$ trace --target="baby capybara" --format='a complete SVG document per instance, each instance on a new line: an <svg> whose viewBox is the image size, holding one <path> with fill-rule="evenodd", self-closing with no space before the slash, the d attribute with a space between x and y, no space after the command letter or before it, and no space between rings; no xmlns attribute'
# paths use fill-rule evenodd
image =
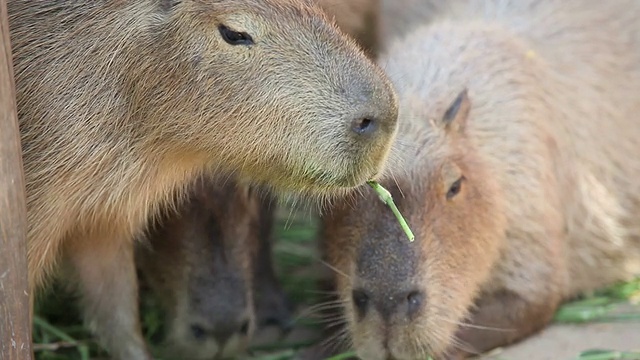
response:
<svg viewBox="0 0 640 360"><path fill-rule="evenodd" d="M200 181L178 212L169 214L151 227L145 244L137 249L136 260L144 280L159 300L166 315L167 324L166 345L163 350L174 358L197 359L212 359L222 355L229 356L242 350L255 326L252 292L252 256L258 245L258 217L259 204L252 196L250 187L227 181Z"/></svg>
<svg viewBox="0 0 640 360"><path fill-rule="evenodd" d="M170 213L151 227L144 245L137 247L136 260L143 282L149 286L151 295L158 299L166 316L166 333L163 354L178 359L211 359L238 355L244 351L254 329L268 321L284 327L291 319L291 310L288 306L288 300L277 281L271 261L270 235L273 205L254 187L225 178L200 180L190 193L188 200L176 213ZM120 308L120 304L113 304L113 308Z"/></svg>
<svg viewBox="0 0 640 360"><path fill-rule="evenodd" d="M409 242L392 213L372 192L336 203L322 220L329 262L336 268L336 280L350 337L361 360L422 360L429 354L437 358L459 359L524 339L548 325L561 302L640 273L640 181L640 114L640 21L640 3L634 1L605 2L577 0L547 1L497 1L475 1L442 14L432 23L412 30L406 38L396 40L380 60L399 93L401 127L395 147L401 160L382 184L389 189L416 236L415 242Z"/></svg>

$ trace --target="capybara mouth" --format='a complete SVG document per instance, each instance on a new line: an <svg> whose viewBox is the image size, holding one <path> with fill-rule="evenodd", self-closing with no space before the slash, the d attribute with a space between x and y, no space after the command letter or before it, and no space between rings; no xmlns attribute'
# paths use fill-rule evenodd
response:
<svg viewBox="0 0 640 360"><path fill-rule="evenodd" d="M316 170L311 173L311 177L314 187L325 189L340 190L350 190L365 185L367 181L374 179L379 175L377 171L362 172L358 174L349 173L349 174L338 176L330 172L322 170Z"/></svg>

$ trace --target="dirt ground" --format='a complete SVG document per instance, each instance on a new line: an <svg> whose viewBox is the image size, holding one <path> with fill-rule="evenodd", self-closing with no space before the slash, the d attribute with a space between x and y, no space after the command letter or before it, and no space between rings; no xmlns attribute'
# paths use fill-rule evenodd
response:
<svg viewBox="0 0 640 360"><path fill-rule="evenodd" d="M503 349L498 349L478 359L484 360L569 360L576 359L581 352L593 349L604 349L622 351L640 351L640 321L632 322L598 323L582 324L578 325L556 324L549 327L538 334L522 342ZM617 311L633 310L633 305L620 305ZM636 311L639 306L635 306Z"/></svg>

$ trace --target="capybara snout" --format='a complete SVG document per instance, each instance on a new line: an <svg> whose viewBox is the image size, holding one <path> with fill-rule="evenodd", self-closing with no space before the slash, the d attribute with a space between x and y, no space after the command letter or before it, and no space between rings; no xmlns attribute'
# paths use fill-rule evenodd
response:
<svg viewBox="0 0 640 360"><path fill-rule="evenodd" d="M175 43L169 38L168 48L177 47L183 59L174 63L166 60L179 55L163 54L157 60L159 69L177 82L165 83L162 77L156 84L133 85L149 96L161 90L192 105L188 108L159 104L155 117L148 114L147 118L162 118L175 123L165 135L208 153L214 151L224 157L223 167L274 186L304 191L325 192L331 189L356 187L381 173L397 126L397 103L394 91L385 74L364 55L352 39L344 38L319 7L286 1L272 1L273 6L259 5L236 1L205 5L215 9L215 16L200 3L182 2L174 11L198 26L177 30ZM264 6L259 13L247 6ZM211 95L211 90L221 87L221 91ZM265 135L277 134L266 142ZM216 114L223 114L224 118L212 119ZM185 115L196 121L184 122ZM233 139L233 151L229 151L229 143Z"/></svg>
<svg viewBox="0 0 640 360"><path fill-rule="evenodd" d="M203 345L209 343L216 344L220 349L224 349L227 344L235 338L245 341L251 336L255 325L252 302L249 298L252 292L247 292L251 285L250 279L246 278L247 272L240 267L248 265L239 263L238 258L231 258L227 259L223 256L214 256L213 260L203 258L190 266L210 267L210 271L203 271L202 274L196 273L198 269L191 269L192 275L188 280L188 285L186 297L188 305L187 309L178 308L178 311L186 311L184 318L180 315L172 321L174 328L180 328L184 326L188 328L181 341L193 341L194 347L208 347ZM233 352L241 351L243 347L236 347ZM235 240L241 242L241 239L230 239ZM177 297L183 297L179 293ZM224 249L215 249L219 251Z"/></svg>
<svg viewBox="0 0 640 360"><path fill-rule="evenodd" d="M224 279L218 279L222 284L214 284L198 289L198 293L192 292L191 305L191 312L194 316L188 323L188 336L198 345L209 342L215 342L220 348L224 348L227 343L235 336L245 338L251 335L254 325L253 315L248 303L247 295L238 284L243 284L242 279L231 278L228 284L224 284ZM204 296L214 296L213 292L220 292L221 288L226 290L224 298L226 302L214 300L200 299ZM203 293L203 288L211 290L210 294Z"/></svg>
<svg viewBox="0 0 640 360"><path fill-rule="evenodd" d="M207 179L198 182L190 192L188 202L180 208L178 213L165 217L150 229L148 246L139 248L136 259L144 277L153 291L160 299L167 316L165 351L180 358L189 359L209 359L215 356L231 356L243 352L256 326L253 289L254 262L256 257L269 255L258 254L261 244L261 202L255 188L231 179Z"/></svg>
<svg viewBox="0 0 640 360"><path fill-rule="evenodd" d="M420 311L425 299L425 295L423 291L409 287L405 289L400 289L392 291L380 292L376 293L360 288L352 292L352 300L359 317L364 317L367 312L375 311L384 319L388 320L392 318L396 318L400 321L406 318L411 318Z"/></svg>

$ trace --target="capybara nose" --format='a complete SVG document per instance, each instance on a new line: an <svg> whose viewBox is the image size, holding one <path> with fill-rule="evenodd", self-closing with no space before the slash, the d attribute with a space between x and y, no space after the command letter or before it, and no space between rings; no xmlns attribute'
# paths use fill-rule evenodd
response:
<svg viewBox="0 0 640 360"><path fill-rule="evenodd" d="M374 97L369 104L374 103L372 107L369 111L358 113L351 119L350 126L350 130L359 138L364 140L377 139L381 138L386 139L390 137L395 131L397 123L398 111L394 102L388 102L385 104L375 104Z"/></svg>
<svg viewBox="0 0 640 360"><path fill-rule="evenodd" d="M398 122L398 106L394 90L391 85L385 82L373 82L371 83L359 83L357 90L353 90L349 97L353 105L352 110L351 119L345 119L350 121L350 129L359 139L380 139L389 140L390 136L395 132Z"/></svg>
<svg viewBox="0 0 640 360"><path fill-rule="evenodd" d="M244 336L248 335L250 326L248 318L244 317L236 321L225 323L218 323L212 333L213 337L221 346L225 344L229 338L237 334Z"/></svg>
<svg viewBox="0 0 640 360"><path fill-rule="evenodd" d="M377 302L377 309L383 317L388 319L393 316L407 317L411 317L417 313L422 307L424 300L424 295L421 291L415 290L401 292L381 297Z"/></svg>
<svg viewBox="0 0 640 360"><path fill-rule="evenodd" d="M406 317L412 317L420 311L424 304L425 295L422 291L413 289L409 291L404 291L393 293L389 293L372 298L368 293L362 290L357 290L353 292L353 300L355 308L361 317L364 317L371 306L373 306L385 320L395 317L405 318Z"/></svg>
<svg viewBox="0 0 640 360"><path fill-rule="evenodd" d="M218 322L209 329L200 324L195 324L191 325L192 336L197 340L202 341L208 338L214 338L221 347L234 335L238 334L242 336L248 336L250 329L250 321L247 316L243 316L234 321L230 320Z"/></svg>

